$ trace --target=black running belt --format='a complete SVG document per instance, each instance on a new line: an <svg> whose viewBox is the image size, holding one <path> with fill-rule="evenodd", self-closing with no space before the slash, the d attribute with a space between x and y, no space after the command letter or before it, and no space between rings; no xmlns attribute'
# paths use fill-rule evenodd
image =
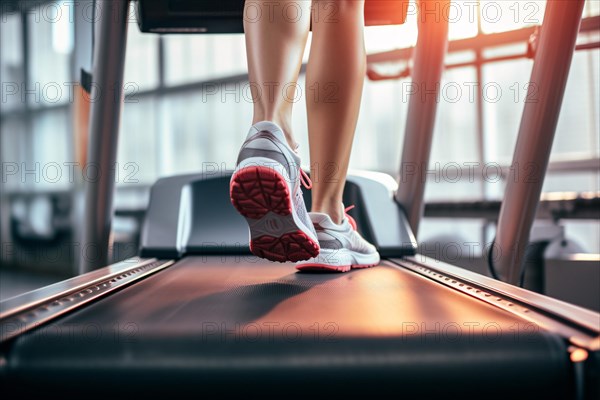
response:
<svg viewBox="0 0 600 400"><path fill-rule="evenodd" d="M562 340L549 333L528 330L525 322L501 310L387 262L375 268L342 274L318 274L298 273L291 265L265 262L249 257L199 257L187 257L169 268L37 330L19 337L11 348L8 372L11 384L28 387L27 382L37 382L33 390L66 388L83 393L98 381L111 384L93 389L109 391L113 388L132 393L171 393L175 389L226 390L227 394L259 392L264 384L288 394L334 394L341 389L373 395L382 390L433 395L485 389L485 399L515 394L514 388L520 388L517 397L528 395L548 398L568 392L571 385L567 355Z"/></svg>

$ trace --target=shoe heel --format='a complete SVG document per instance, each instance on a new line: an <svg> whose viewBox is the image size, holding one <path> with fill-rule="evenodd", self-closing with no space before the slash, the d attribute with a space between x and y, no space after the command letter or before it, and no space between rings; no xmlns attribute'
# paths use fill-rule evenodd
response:
<svg viewBox="0 0 600 400"><path fill-rule="evenodd" d="M291 214L291 198L289 189L284 177L272 168L264 166L247 166L235 172L231 180L230 187L230 196L232 204L240 214L247 218L256 219L263 218L267 213L272 212L279 215L284 216Z"/></svg>
<svg viewBox="0 0 600 400"><path fill-rule="evenodd" d="M290 261L295 262L309 259L318 255L319 251L319 245L314 241L293 222L291 197L288 185L284 177L274 169L266 166L254 166L242 167L233 174L230 185L230 197L233 205L239 213L247 219L251 230L250 250L257 256L273 261L284 262ZM273 227L274 234L265 233L262 229L258 231L252 231L253 226L269 226ZM293 228L276 232L281 227L290 225L290 220Z"/></svg>

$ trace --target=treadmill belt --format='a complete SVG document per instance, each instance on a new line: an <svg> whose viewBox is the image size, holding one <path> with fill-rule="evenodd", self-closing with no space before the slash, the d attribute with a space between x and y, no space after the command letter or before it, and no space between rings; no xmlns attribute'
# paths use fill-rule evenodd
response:
<svg viewBox="0 0 600 400"><path fill-rule="evenodd" d="M394 382L398 389L425 390L428 394L445 393L465 377L473 376L473 387L498 387L486 398L511 394L495 377L501 376L523 390L543 396L545 386L553 396L569 386L568 362L563 342L552 334L526 329L527 323L506 312L385 261L379 267L342 274L300 273L290 264L271 263L249 257L186 257L168 268L18 339L13 347L16 363L11 366L16 380L26 382L29 376L44 377L51 386L66 376L74 377L80 386L100 378L117 382L124 388L142 382L157 391L174 385L214 387L232 382L243 383L245 392L262 384L285 385L307 382L332 391L339 385L356 385L355 390L364 392L366 383L382 385ZM441 385L423 387L433 376Z"/></svg>
<svg viewBox="0 0 600 400"><path fill-rule="evenodd" d="M134 323L142 334L159 335L180 332L192 335L207 335L206 330L213 331L215 326L228 332L250 330L249 326L273 326L268 329L279 334L287 324L291 335L291 323L307 334L325 325L332 326L336 336L368 335L374 337L415 333L416 325L423 329L434 330L436 324L450 328L449 324L456 324L466 329L469 324L480 331L484 326L491 333L492 325L507 330L521 322L513 316L487 304L474 302L470 297L390 264L361 271L357 270L345 274L329 273L300 273L290 264L269 263L248 257L229 258L209 257L188 257L162 272L66 318L63 322L78 325L92 320L105 327L111 327L117 321Z"/></svg>

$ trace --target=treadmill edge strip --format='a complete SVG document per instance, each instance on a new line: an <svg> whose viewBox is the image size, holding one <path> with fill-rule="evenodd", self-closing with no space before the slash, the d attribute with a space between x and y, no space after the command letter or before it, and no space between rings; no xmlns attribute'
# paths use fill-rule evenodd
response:
<svg viewBox="0 0 600 400"><path fill-rule="evenodd" d="M143 262L135 265L131 268L109 276L101 280L94 280L81 288L71 291L60 293L53 297L32 307L26 307L0 320L0 343L10 340L23 333L33 329L58 317L74 310L92 301L108 295L150 275L166 268L174 264L175 260L157 260L147 264Z"/></svg>
<svg viewBox="0 0 600 400"><path fill-rule="evenodd" d="M422 276L485 302L526 320L539 327L557 332L564 338L569 340L575 345L595 351L600 349L600 339L599 332L591 329L585 324L566 317L557 312L553 312L538 305L515 298L509 293L494 288L483 283L479 283L467 278L461 277L448 272L411 259L389 259L388 262L416 273Z"/></svg>
<svg viewBox="0 0 600 400"><path fill-rule="evenodd" d="M75 276L71 278L42 287L4 300L0 302L0 320L3 320L14 315L34 308L51 300L75 293L92 285L121 274L134 268L140 267L156 261L158 258L143 258L133 257L90 272Z"/></svg>

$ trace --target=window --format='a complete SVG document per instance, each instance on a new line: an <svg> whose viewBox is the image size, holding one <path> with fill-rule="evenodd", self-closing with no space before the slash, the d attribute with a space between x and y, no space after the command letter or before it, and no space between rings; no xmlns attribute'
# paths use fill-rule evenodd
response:
<svg viewBox="0 0 600 400"><path fill-rule="evenodd" d="M483 81L481 85L483 93L485 145L485 161L505 165L510 164L520 124L522 112L526 99L527 87L533 63L527 59L518 59L520 60L507 61L487 64L483 66Z"/></svg>
<svg viewBox="0 0 600 400"><path fill-rule="evenodd" d="M164 37L165 49L165 81L167 85L179 85L199 81L206 81L211 79L222 78L227 76L246 73L245 48L243 35L169 35Z"/></svg>
<svg viewBox="0 0 600 400"><path fill-rule="evenodd" d="M119 142L117 186L148 186L160 177L176 174L233 168L238 149L245 136L252 117L252 103L243 93L247 70L244 35L169 35L141 34L133 21L129 26L125 76L129 97L123 108ZM494 58L524 55L526 36L543 21L546 1L481 1L479 5L468 0L455 0L448 11L450 40L469 45L448 54L446 62L451 65L444 74L429 168L433 171L426 188L426 200L501 199L505 183L500 179L470 181L464 167L476 163L496 163L504 166L511 162L533 62L525 57L499 61ZM0 26L0 71L3 81L20 86L28 76L26 89L38 89L24 96L4 94L1 105L2 121L1 149L4 162L73 162L71 106L64 86L76 76L72 69L73 50L78 43L74 34L70 8L56 1L46 3L24 15L27 43L23 43L21 15L8 15ZM408 108L408 80L370 82L366 80L350 168L376 170L397 176ZM573 62L551 157L552 162L589 162L600 157L600 52L596 49L576 52ZM409 12L406 24L399 26L368 27L365 31L365 42L368 53L413 47L417 40L417 14ZM598 191L600 178L597 170L548 173L543 190ZM310 166L304 93L293 110L294 126L305 167ZM478 36L508 31L524 32L524 40L504 42L482 48ZM480 234L481 221L466 221L461 227L469 238ZM72 189L71 182L61 179L54 184L36 186L35 190ZM600 15L600 1L587 1L583 15L587 17ZM392 61L380 71L393 73L406 67L408 60ZM580 33L579 43L593 43L600 40L599 31ZM425 223L422 235L438 235L442 225ZM18 180L2 186L11 190L34 189ZM206 84L214 80L226 82L209 91ZM457 171L455 163L464 168L460 172L463 179L455 180ZM312 35L303 58L307 62ZM298 81L304 91L304 79L302 75ZM479 87L484 92L480 100L477 95Z"/></svg>
<svg viewBox="0 0 600 400"><path fill-rule="evenodd" d="M152 98L145 97L124 103L122 115L118 148L118 153L116 169L117 173L115 181L117 186L128 185L152 184L157 179L157 170L159 163L157 157L158 150L156 144L161 130L159 126L157 100Z"/></svg>
<svg viewBox="0 0 600 400"><path fill-rule="evenodd" d="M3 118L0 124L0 129L2 133L0 135L0 155L3 165L3 178L0 182L0 187L2 187L4 193L23 190L25 187L23 177L21 173L22 169L22 163L28 158L25 152L25 147L22 140L26 138L26 129L24 121L18 118Z"/></svg>
<svg viewBox="0 0 600 400"><path fill-rule="evenodd" d="M468 168L481 162L478 150L477 111L477 93L475 69L471 67L446 70L442 78L440 96L430 159L428 171L426 190L426 198L431 200L438 199L477 199L482 197L480 180L470 176Z"/></svg>
<svg viewBox="0 0 600 400"><path fill-rule="evenodd" d="M537 0L519 1L516 0L512 1L480 0L481 26L483 33L495 33L508 31L534 25L542 25L546 2Z"/></svg>
<svg viewBox="0 0 600 400"><path fill-rule="evenodd" d="M599 51L595 51L577 52L573 59L558 123L557 130L553 146L551 160L586 158L591 158L600 156L599 145L599 95L598 85L600 81Z"/></svg>
<svg viewBox="0 0 600 400"><path fill-rule="evenodd" d="M31 158L26 163L28 169L36 168L37 182L27 176L26 183L29 190L44 191L53 191L68 190L70 185L74 184L75 178L69 175L68 163L72 162L71 134L69 112L65 109L46 111L36 114L33 118L31 129L33 136L31 143L33 142Z"/></svg>
<svg viewBox="0 0 600 400"><path fill-rule="evenodd" d="M2 97L0 105L0 109L4 113L22 108L21 91L20 87L24 79L21 27L21 21L19 15L6 15L4 21L0 25L0 75L2 78Z"/></svg>
<svg viewBox="0 0 600 400"><path fill-rule="evenodd" d="M132 91L137 92L156 88L159 84L158 44L159 37L155 35L142 34L135 23L129 23L128 32L126 55L124 79L124 88L130 92Z"/></svg>
<svg viewBox="0 0 600 400"><path fill-rule="evenodd" d="M31 12L27 14L28 32L29 41L28 45L29 53L29 79L26 83L27 92L23 92L30 107L35 108L51 105L68 103L70 98L69 94L71 89L70 57L73 47L73 19L71 14L73 9L64 2L55 2L40 6Z"/></svg>

